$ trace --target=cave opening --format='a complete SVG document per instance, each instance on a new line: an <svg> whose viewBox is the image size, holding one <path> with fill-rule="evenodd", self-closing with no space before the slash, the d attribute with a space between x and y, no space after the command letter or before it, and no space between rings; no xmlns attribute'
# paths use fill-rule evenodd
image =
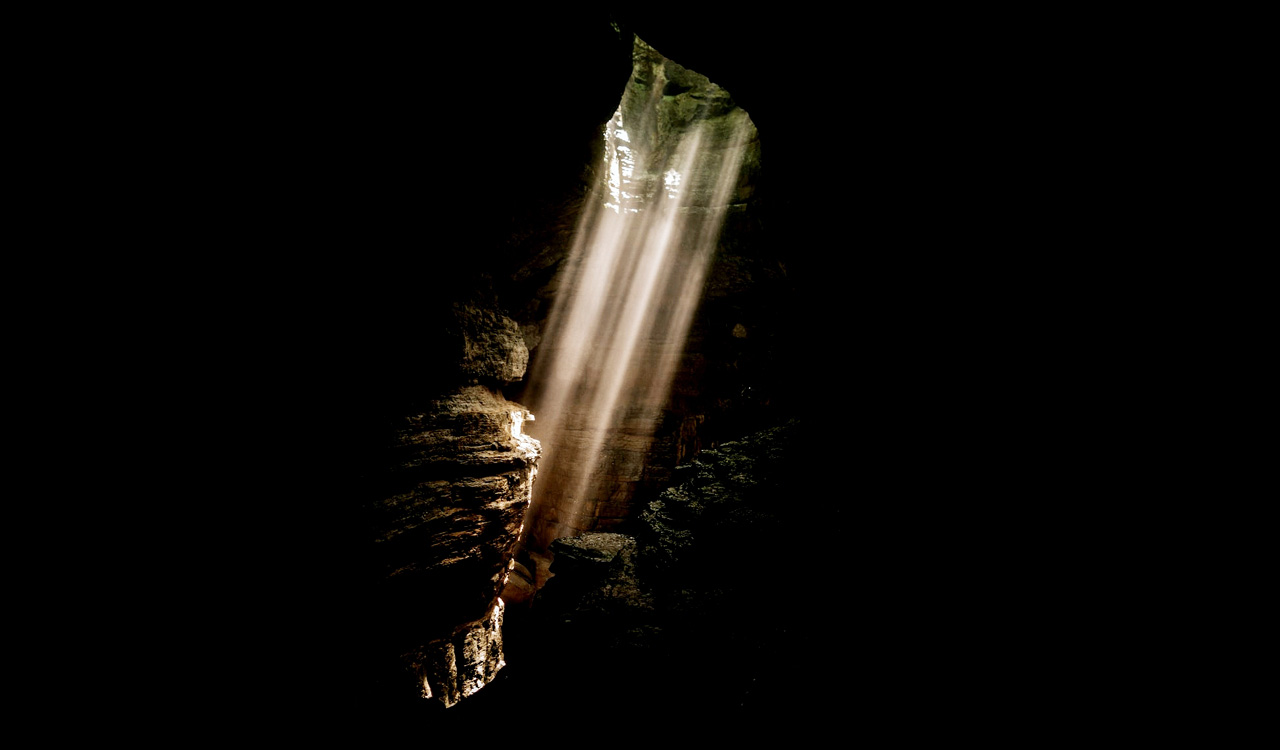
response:
<svg viewBox="0 0 1280 750"><path fill-rule="evenodd" d="M646 475L660 425L678 425L683 416L668 401L727 213L746 210L741 200L743 163L758 140L752 119L717 84L672 62L637 38L634 70L615 113L603 129L596 175L578 221L564 273L522 396L539 419L530 430L543 444L539 478L525 524L525 545L535 553L545 553L553 540L594 530L625 527L633 514L632 502Z"/></svg>

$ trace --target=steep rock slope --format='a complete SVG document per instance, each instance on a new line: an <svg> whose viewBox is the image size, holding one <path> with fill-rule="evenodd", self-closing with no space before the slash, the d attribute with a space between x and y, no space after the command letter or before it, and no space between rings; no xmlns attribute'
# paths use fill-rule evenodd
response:
<svg viewBox="0 0 1280 750"><path fill-rule="evenodd" d="M527 354L514 322L489 310L460 305L453 307L453 327L462 338L459 371L466 384L423 403L421 411L395 419L381 456L385 463L370 477L381 490L365 505L379 595L380 630L407 670L419 681L422 694L451 705L487 684L504 664L501 635L503 604L498 595L506 581L537 472L539 444L523 432L525 423L533 418L524 406L504 399L498 387L523 376Z"/></svg>

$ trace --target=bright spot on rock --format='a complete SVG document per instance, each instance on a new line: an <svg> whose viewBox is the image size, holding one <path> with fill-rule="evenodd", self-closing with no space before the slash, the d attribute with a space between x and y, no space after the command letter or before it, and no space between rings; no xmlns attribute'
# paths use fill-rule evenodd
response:
<svg viewBox="0 0 1280 750"><path fill-rule="evenodd" d="M664 185L669 199L676 199L679 195L679 186L681 183L681 174L677 171L673 169L668 171L664 175Z"/></svg>
<svg viewBox="0 0 1280 750"><path fill-rule="evenodd" d="M521 410L510 411L511 423L511 436L517 445L517 449L525 456L530 458L538 456L541 447L539 442L530 436L523 433L523 422L528 421L536 421L532 412Z"/></svg>
<svg viewBox="0 0 1280 750"><path fill-rule="evenodd" d="M631 183L634 176L636 157L631 148L623 143L629 143L629 135L622 125L621 107L619 107L603 132L605 143L604 159L608 170L608 189L613 201L607 201L605 205L615 213L635 213L638 209L625 205L636 198L624 189Z"/></svg>

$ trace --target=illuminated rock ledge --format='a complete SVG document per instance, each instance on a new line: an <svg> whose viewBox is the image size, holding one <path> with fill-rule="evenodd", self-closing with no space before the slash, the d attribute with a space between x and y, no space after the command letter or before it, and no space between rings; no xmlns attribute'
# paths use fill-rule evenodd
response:
<svg viewBox="0 0 1280 750"><path fill-rule="evenodd" d="M423 697L438 700L448 707L473 694L490 682L505 665L502 640L503 601L498 598L486 616L474 622L463 625L450 637L429 643L416 653L405 655L422 686Z"/></svg>
<svg viewBox="0 0 1280 750"><path fill-rule="evenodd" d="M368 504L366 516L376 561L374 610L369 616L378 623L378 637L387 643L380 657L396 664L419 682L422 694L450 706L485 686L504 665L501 629L505 604L498 596L515 566L512 558L537 475L541 446L523 430L534 417L523 405L505 399L500 386L523 376L527 355L512 321L496 313L457 305L450 326L459 333L459 386L419 403L418 409L393 421L377 473L370 471L370 483L379 488Z"/></svg>

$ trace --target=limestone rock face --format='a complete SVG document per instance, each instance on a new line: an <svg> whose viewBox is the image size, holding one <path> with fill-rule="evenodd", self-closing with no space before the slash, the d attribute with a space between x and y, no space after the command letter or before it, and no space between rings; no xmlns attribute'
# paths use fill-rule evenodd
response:
<svg viewBox="0 0 1280 750"><path fill-rule="evenodd" d="M450 705L486 684L502 666L502 604L498 596L506 581L537 471L539 444L522 431L530 412L483 385L471 385L430 402L424 412L403 418L389 448L390 464L385 475L387 493L370 508L378 560L382 568L382 611L406 661L422 682L423 694Z"/></svg>
<svg viewBox="0 0 1280 750"><path fill-rule="evenodd" d="M560 538L550 545L550 551L555 555L551 572L560 579L542 589L547 598L573 599L579 612L591 609L604 611L627 610L638 612L650 610L653 606L651 596L640 586L636 569L637 544L635 537L613 533L587 533L580 536Z"/></svg>
<svg viewBox="0 0 1280 750"><path fill-rule="evenodd" d="M524 565L517 561L513 561L510 572L500 598L506 603L521 605L527 605L531 603L536 593L536 583L535 574Z"/></svg>
<svg viewBox="0 0 1280 750"><path fill-rule="evenodd" d="M457 305L454 310L462 339L461 367L463 374L474 382L493 382L503 385L519 380L523 377L528 364L529 354L520 326L513 320L492 310L469 306Z"/></svg>
<svg viewBox="0 0 1280 750"><path fill-rule="evenodd" d="M652 628L655 616L654 598L639 576L637 563L639 550L635 536L614 533L591 532L575 537L566 537L555 540L549 547L555 561L551 565L551 578L538 593L534 611L556 622L561 632L554 637L585 644L588 650L616 654L618 650L631 651L634 645L653 646L642 637Z"/></svg>
<svg viewBox="0 0 1280 750"><path fill-rule="evenodd" d="M797 424L792 422L702 451L690 463L677 467L675 478L679 483L661 492L640 515L642 524L638 535L642 542L641 568L649 579L668 584L668 589L677 590L717 580L716 561L733 557L735 549L776 544L776 535L799 510L777 493L790 489L797 490L802 486L791 462L796 458L788 447L796 440ZM700 567L711 560L713 568Z"/></svg>
<svg viewBox="0 0 1280 750"><path fill-rule="evenodd" d="M759 140L748 114L736 104L730 93L703 75L680 65L637 38L633 54L633 77L620 105L617 121L626 126L631 146L650 154L664 155L676 147L680 135L696 125L702 129L706 147L692 165L690 172L682 176L682 183L693 189L689 202L693 207L709 207L714 202L716 180L707 176L719 169L739 127L745 124L749 135L735 190L728 194L729 203L741 202L751 195L751 185L759 165ZM629 193L649 201L662 195L666 180L663 172L638 168L623 184ZM668 159L661 157L647 159L647 165L663 165Z"/></svg>
<svg viewBox="0 0 1280 750"><path fill-rule="evenodd" d="M423 697L438 700L447 707L478 691L491 681L505 665L502 640L502 630L504 603L499 597L485 616L476 621L459 626L450 637L433 641L408 656L413 670L421 683Z"/></svg>

